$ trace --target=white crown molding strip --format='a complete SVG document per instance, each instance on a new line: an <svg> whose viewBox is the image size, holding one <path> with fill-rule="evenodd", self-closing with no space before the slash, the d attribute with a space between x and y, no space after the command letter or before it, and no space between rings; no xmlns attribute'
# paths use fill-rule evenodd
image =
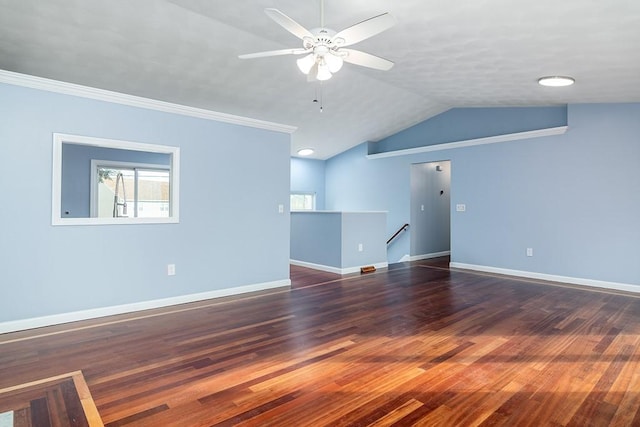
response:
<svg viewBox="0 0 640 427"><path fill-rule="evenodd" d="M317 264L303 261L294 260L290 260L290 264L294 265L309 268L332 273L343 275L360 272L360 267L353 267L341 268L324 265ZM389 264L386 262L372 264L376 269L387 268Z"/></svg>
<svg viewBox="0 0 640 427"><path fill-rule="evenodd" d="M571 277L524 271L477 265L454 262L450 262L450 268L456 268L477 271L525 278L556 282L587 287L622 291L634 293L640 293L640 285L627 284L621 283Z"/></svg>
<svg viewBox="0 0 640 427"><path fill-rule="evenodd" d="M438 151L459 148L520 140L534 138L564 134L567 130L569 126L562 126L560 127L546 128L537 130L514 133L454 142L436 144L413 148L373 154L367 154L366 159L377 159L416 154L421 153Z"/></svg>
<svg viewBox="0 0 640 427"><path fill-rule="evenodd" d="M229 114L162 101L95 88L29 75L4 70L0 70L0 83L3 83L86 98L147 109L233 124L292 134L298 127L248 118Z"/></svg>
<svg viewBox="0 0 640 427"><path fill-rule="evenodd" d="M291 287L290 279L249 285L206 292L147 301L79 311L19 320L0 323L0 334L42 327L121 314L153 309L206 300L277 288Z"/></svg>

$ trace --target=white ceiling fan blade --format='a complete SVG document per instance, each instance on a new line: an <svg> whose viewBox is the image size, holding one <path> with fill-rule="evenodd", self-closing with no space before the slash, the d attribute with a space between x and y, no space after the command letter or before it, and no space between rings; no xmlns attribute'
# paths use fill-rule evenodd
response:
<svg viewBox="0 0 640 427"><path fill-rule="evenodd" d="M388 60L383 58L360 51L351 49L339 49L339 53L347 53L343 57L343 61L353 64L370 68L386 71L390 69L394 66L394 62Z"/></svg>
<svg viewBox="0 0 640 427"><path fill-rule="evenodd" d="M265 57L285 55L296 55L303 54L308 52L308 50L301 48L295 48L291 49L285 49L269 51L260 52L247 54L244 54L237 56L241 59L248 59Z"/></svg>
<svg viewBox="0 0 640 427"><path fill-rule="evenodd" d="M343 30L336 34L332 39L340 46L350 46L384 31L395 25L397 21L395 17L388 13L384 13L361 22ZM340 39L345 40L340 43Z"/></svg>
<svg viewBox="0 0 640 427"><path fill-rule="evenodd" d="M286 15L278 10L273 8L268 8L264 11L270 18L280 25L285 29L298 37L298 38L303 39L306 37L313 39L314 37L312 33L308 30Z"/></svg>

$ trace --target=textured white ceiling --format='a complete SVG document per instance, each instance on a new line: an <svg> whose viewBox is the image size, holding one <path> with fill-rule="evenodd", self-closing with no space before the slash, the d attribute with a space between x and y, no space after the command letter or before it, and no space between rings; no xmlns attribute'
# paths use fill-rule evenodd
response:
<svg viewBox="0 0 640 427"><path fill-rule="evenodd" d="M374 15L390 11L398 20L397 26L352 47L390 59L397 64L387 73L348 64L322 87L323 114L312 100L320 96L318 83L307 83L292 55L240 61L237 54L299 46L301 42L263 14L266 7L275 7L309 29L320 25L319 0L0 0L0 68L13 71L299 127L292 137L292 155L301 147L314 147L317 158L328 158L364 141L378 140L455 106L525 106L591 102L640 102L640 0L538 0L534 1L496 0L455 1L447 0L325 0L325 26L338 31ZM557 74L575 76L577 83L569 88L544 88L536 84L537 77Z"/></svg>

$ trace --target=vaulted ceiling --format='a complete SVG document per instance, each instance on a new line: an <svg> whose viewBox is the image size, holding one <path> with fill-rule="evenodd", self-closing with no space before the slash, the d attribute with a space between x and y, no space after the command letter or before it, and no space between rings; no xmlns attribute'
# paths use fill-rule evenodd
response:
<svg viewBox="0 0 640 427"><path fill-rule="evenodd" d="M299 129L292 135L292 155L305 146L316 149L315 158L326 159L360 143L378 140L453 107L558 105L567 103L640 102L640 0L541 0L522 2L511 0L448 1L444 0L325 0L325 26L338 31L377 14L390 11L399 21L394 27L352 47L395 61L391 71L379 71L347 64L331 79L323 83L309 83L296 66L294 55L247 60L238 59L239 54L301 46L301 41L271 20L263 11L269 7L278 9L309 29L320 26L319 0L0 0L0 69L22 73L294 126ZM538 76L571 75L577 84L564 88L547 88L537 85ZM323 101L323 113L314 99Z"/></svg>

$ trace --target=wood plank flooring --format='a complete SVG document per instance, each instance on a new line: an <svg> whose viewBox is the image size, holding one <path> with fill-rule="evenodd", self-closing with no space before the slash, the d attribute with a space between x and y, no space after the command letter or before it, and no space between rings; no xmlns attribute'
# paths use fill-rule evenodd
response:
<svg viewBox="0 0 640 427"><path fill-rule="evenodd" d="M14 427L43 427L66 426L89 427L102 427L103 425L82 374L79 371L0 389L0 414L4 415L9 414L12 421L10 425ZM2 426L7 425L0 422Z"/></svg>
<svg viewBox="0 0 640 427"><path fill-rule="evenodd" d="M589 291L496 276L449 270L441 259L395 265L375 273L342 278L320 274L307 281L303 270L292 271L293 289L211 301L186 309L140 318L66 325L76 331L62 332L59 328L30 331L43 336L30 338L25 333L0 335L0 388L81 369L103 421L108 426L225 426L229 425L318 426L418 425L433 426L640 426L640 299L635 296Z"/></svg>

